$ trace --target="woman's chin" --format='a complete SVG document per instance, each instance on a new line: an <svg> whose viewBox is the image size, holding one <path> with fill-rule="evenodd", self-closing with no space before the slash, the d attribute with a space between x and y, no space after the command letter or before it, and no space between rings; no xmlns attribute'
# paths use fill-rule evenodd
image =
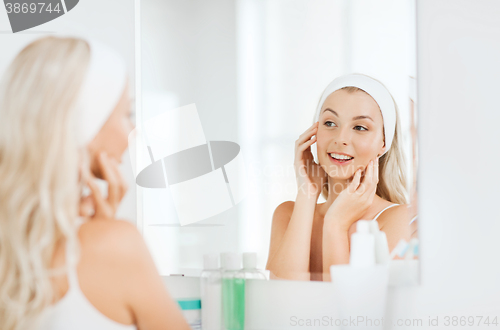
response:
<svg viewBox="0 0 500 330"><path fill-rule="evenodd" d="M355 168L351 166L348 167L330 166L327 172L329 176L330 177L337 180L345 180L352 179L353 176L355 172Z"/></svg>

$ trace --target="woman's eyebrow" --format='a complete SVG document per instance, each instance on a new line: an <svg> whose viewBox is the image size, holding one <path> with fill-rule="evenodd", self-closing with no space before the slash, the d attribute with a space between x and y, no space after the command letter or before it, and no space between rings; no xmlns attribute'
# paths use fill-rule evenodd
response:
<svg viewBox="0 0 500 330"><path fill-rule="evenodd" d="M356 116L351 119L353 120L364 119L366 119L364 118L369 119L373 121L374 120L370 117L365 115L359 115L361 116ZM322 112L324 112L329 111L333 113L334 115L338 117L338 116L337 112L331 109L327 108Z"/></svg>
<svg viewBox="0 0 500 330"><path fill-rule="evenodd" d="M329 111L333 113L334 115L338 117L338 116L337 112L331 109L327 108L322 112L324 112Z"/></svg>
<svg viewBox="0 0 500 330"><path fill-rule="evenodd" d="M353 117L353 120L363 119L367 118L365 119L369 119L373 121L373 119L371 117L363 115L359 116Z"/></svg>

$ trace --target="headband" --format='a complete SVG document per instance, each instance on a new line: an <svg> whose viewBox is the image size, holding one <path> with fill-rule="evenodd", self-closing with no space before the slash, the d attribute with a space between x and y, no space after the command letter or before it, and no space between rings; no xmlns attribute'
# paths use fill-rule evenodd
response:
<svg viewBox="0 0 500 330"><path fill-rule="evenodd" d="M90 48L90 59L86 75L83 81L76 103L78 110L78 119L77 123L78 127L78 142L80 146L87 145L97 134L119 101L125 87L127 74L125 62L122 57L110 48L105 45L94 40L86 40Z"/></svg>
<svg viewBox="0 0 500 330"><path fill-rule="evenodd" d="M328 96L335 91L348 86L358 87L369 94L377 103L381 111L384 124L384 128L385 144L386 148L384 152L381 156L387 152L390 149L395 132L396 118L396 113L395 104L388 90L378 81L365 75L359 74L348 74L335 79L327 86L322 95L319 103L317 107L314 122L319 121L320 112L323 104Z"/></svg>

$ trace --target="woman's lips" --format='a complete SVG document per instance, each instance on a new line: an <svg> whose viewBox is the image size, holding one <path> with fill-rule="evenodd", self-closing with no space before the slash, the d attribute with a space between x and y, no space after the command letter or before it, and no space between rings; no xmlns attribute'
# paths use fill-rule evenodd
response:
<svg viewBox="0 0 500 330"><path fill-rule="evenodd" d="M334 158L329 154L328 155L328 156L332 162L336 165L344 166L345 165L350 164L353 160L354 158L349 159L351 160L344 161L340 161Z"/></svg>

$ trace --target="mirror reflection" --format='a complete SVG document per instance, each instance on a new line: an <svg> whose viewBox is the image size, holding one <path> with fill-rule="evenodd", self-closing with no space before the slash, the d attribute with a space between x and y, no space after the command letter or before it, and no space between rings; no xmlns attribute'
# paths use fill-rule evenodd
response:
<svg viewBox="0 0 500 330"><path fill-rule="evenodd" d="M178 274L199 275L203 266L203 255L207 253L256 252L256 268L267 271L271 279L330 281L330 265L357 263L383 263L391 259L395 274L394 283L415 283L418 257L417 182L417 130L415 1L326 1L245 0L216 2L142 0L142 73L143 98L142 121L147 120L164 111L195 103L206 139L212 141L234 141L240 146L245 166L245 198L228 210L193 224L181 225L170 191L139 188L142 199L142 229L162 275ZM373 260L366 260L362 246L373 240ZM194 197L190 202L194 209L200 204Z"/></svg>

